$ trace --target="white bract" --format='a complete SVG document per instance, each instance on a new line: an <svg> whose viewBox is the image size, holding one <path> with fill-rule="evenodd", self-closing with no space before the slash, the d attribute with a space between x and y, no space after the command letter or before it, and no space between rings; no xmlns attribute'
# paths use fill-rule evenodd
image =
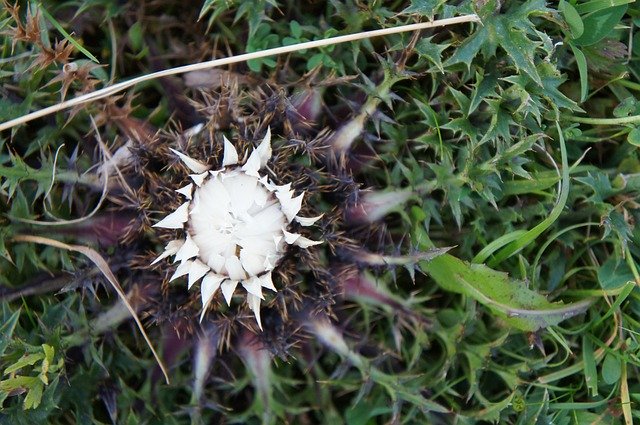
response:
<svg viewBox="0 0 640 425"><path fill-rule="evenodd" d="M225 300L229 306L235 290L239 284L246 290L247 302L261 330L260 305L263 299L262 288L276 291L272 281L272 272L290 244L305 248L321 243L287 230L294 220L302 226L311 226L321 217L308 218L296 216L301 209L303 194L295 196L290 184L278 186L272 183L266 174L261 174L272 154L270 128L262 141L241 167L235 147L225 137L222 168L214 171L208 166L178 151L172 150L194 174L189 174L193 182L175 191L187 200L182 205L154 226L171 229L184 229L186 238L170 241L164 251L152 264L174 254L174 262L180 262L170 280L187 275L189 289L202 278L200 287L203 306L201 321L218 288L222 291Z"/></svg>

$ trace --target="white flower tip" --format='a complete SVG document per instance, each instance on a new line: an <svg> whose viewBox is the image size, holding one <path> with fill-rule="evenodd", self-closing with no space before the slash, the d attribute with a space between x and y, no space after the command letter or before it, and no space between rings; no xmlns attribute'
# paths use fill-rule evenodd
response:
<svg viewBox="0 0 640 425"><path fill-rule="evenodd" d="M304 193L294 198L291 197L291 192L279 189L276 193L276 196L280 202L281 208L287 219L290 224L301 209Z"/></svg>
<svg viewBox="0 0 640 425"><path fill-rule="evenodd" d="M315 224L318 220L322 218L324 214L314 217L303 217L297 216L295 217L295 221L297 222L301 225L306 227Z"/></svg>
<svg viewBox="0 0 640 425"><path fill-rule="evenodd" d="M272 155L270 127L267 132L259 146L253 150L251 154L241 169L247 174L259 178L258 171L267 165L268 162Z"/></svg>
<svg viewBox="0 0 640 425"><path fill-rule="evenodd" d="M259 277L254 277L250 279L241 282L246 291L250 294L261 299L265 299L262 293L262 281Z"/></svg>
<svg viewBox="0 0 640 425"><path fill-rule="evenodd" d="M172 229L178 229L183 228L183 224L188 220L188 212L189 202L187 202L178 207L174 212L170 214L159 222L153 225L152 227L156 227Z"/></svg>
<svg viewBox="0 0 640 425"><path fill-rule="evenodd" d="M249 307L253 312L257 323L261 331L263 330L261 323L260 310L260 306L261 302L260 298L257 297L251 294L247 294L247 302Z"/></svg>
<svg viewBox="0 0 640 425"><path fill-rule="evenodd" d="M221 290L223 294L225 300L228 306L230 306L231 300L233 296L233 294L237 286L238 282L237 280L225 280L221 285Z"/></svg>
<svg viewBox="0 0 640 425"><path fill-rule="evenodd" d="M193 185L194 184L190 183L189 184L175 191L185 196L188 200L191 200L192 198L192 191Z"/></svg>
<svg viewBox="0 0 640 425"><path fill-rule="evenodd" d="M174 149L170 148L172 152L179 156L179 157L186 166L195 173L199 174L205 172L210 169L210 167Z"/></svg>
<svg viewBox="0 0 640 425"><path fill-rule="evenodd" d="M295 242L294 244L304 249L308 248L312 246L318 245L323 243L323 241L315 241L307 238L303 236L300 236Z"/></svg>
<svg viewBox="0 0 640 425"><path fill-rule="evenodd" d="M300 234L296 233L291 233L282 228L282 230L285 238L285 242L290 245L295 245L305 249L322 243L322 241L314 241L305 237Z"/></svg>
<svg viewBox="0 0 640 425"><path fill-rule="evenodd" d="M184 261L193 258L199 254L199 248L188 233L183 244L177 252L176 251L175 261Z"/></svg>
<svg viewBox="0 0 640 425"><path fill-rule="evenodd" d="M262 287L269 289L275 292L277 292L277 290L274 285L272 279L272 275L270 271L259 277L260 281Z"/></svg>
<svg viewBox="0 0 640 425"><path fill-rule="evenodd" d="M200 261L201 260L196 259L191 266L188 275L188 289L190 289L193 285L197 281L210 271L210 268L205 264Z"/></svg>
<svg viewBox="0 0 640 425"><path fill-rule="evenodd" d="M181 263L176 269L174 273L170 279L170 282L176 279L189 273L189 271L193 262L192 260L188 260Z"/></svg>
<svg viewBox="0 0 640 425"><path fill-rule="evenodd" d="M202 186L203 183L205 179L208 175L209 173L205 171L204 173L198 174L191 174L189 175L197 186L199 187Z"/></svg>
<svg viewBox="0 0 640 425"><path fill-rule="evenodd" d="M166 246L163 253L154 260L151 264L152 266L165 258L169 257L169 256L177 253L184 243L184 240L171 240Z"/></svg>
<svg viewBox="0 0 640 425"><path fill-rule="evenodd" d="M235 148L227 138L223 135L224 145L223 161L222 166L234 165L238 163L238 154Z"/></svg>
<svg viewBox="0 0 640 425"><path fill-rule="evenodd" d="M271 132L269 126L265 135L260 145L257 147L255 151L258 155L260 160L260 168L264 167L272 156L271 137Z"/></svg>
<svg viewBox="0 0 640 425"><path fill-rule="evenodd" d="M188 137L186 138L192 137L200 133L204 127L204 123L200 123L186 130L183 134L183 136Z"/></svg>
<svg viewBox="0 0 640 425"><path fill-rule="evenodd" d="M259 176L258 172L260 168L260 159L257 154L257 150L254 150L246 162L242 167L242 169L247 175L252 176L258 178Z"/></svg>
<svg viewBox="0 0 640 425"><path fill-rule="evenodd" d="M216 291L220 287L221 283L225 278L212 272L208 272L204 278L201 284L201 298L203 305L201 314L200 318L200 322L201 322L209 306L212 301Z"/></svg>

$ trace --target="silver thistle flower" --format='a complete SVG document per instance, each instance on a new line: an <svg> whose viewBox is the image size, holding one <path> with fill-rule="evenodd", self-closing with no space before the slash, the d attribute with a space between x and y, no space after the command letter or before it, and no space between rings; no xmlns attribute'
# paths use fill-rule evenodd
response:
<svg viewBox="0 0 640 425"><path fill-rule="evenodd" d="M152 264L174 255L174 262L180 262L170 280L188 275L188 289L201 279L202 318L219 287L228 306L239 283L247 291L246 300L261 330L260 307L263 298L262 287L276 292L272 279L272 272L290 244L305 248L322 243L288 231L293 220L303 226L312 226L320 217L298 217L304 194L295 196L290 184L278 185L272 183L264 170L272 154L270 128L262 141L241 166L237 151L228 139L224 138L224 151L221 169L216 170L178 151L171 149L194 174L189 175L193 182L175 191L186 198L185 202L153 227L185 230L185 238L171 241L167 244L164 251Z"/></svg>

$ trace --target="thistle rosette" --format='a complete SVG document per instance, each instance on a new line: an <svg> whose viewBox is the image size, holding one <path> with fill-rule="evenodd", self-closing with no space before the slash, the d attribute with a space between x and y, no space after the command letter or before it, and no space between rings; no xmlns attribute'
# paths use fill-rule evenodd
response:
<svg viewBox="0 0 640 425"><path fill-rule="evenodd" d="M235 146L224 136L224 149L221 168L217 170L176 150L171 149L194 174L189 175L192 182L175 191L187 200L173 212L157 223L153 227L184 230L186 237L170 241L161 255L155 259L154 264L172 255L179 264L169 281L186 275L189 289L202 278L200 286L202 305L201 321L219 288L227 304L231 305L232 297L239 284L246 290L246 300L261 330L260 308L264 288L277 292L272 280L272 273L291 244L305 249L323 242L309 239L298 233L289 231L294 221L302 226L312 226L320 217L301 217L297 215L301 210L304 193L295 196L290 183L282 185L274 184L268 176L267 164L272 155L271 133L269 128L261 142L242 164Z"/></svg>

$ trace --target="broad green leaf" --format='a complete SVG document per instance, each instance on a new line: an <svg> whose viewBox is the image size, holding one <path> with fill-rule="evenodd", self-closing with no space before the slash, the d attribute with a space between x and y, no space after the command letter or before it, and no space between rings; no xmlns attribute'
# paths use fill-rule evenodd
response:
<svg viewBox="0 0 640 425"><path fill-rule="evenodd" d="M634 278L633 274L626 262L614 256L612 256L597 269L597 277L601 287L606 290L619 288L625 285L629 282L633 282Z"/></svg>
<svg viewBox="0 0 640 425"><path fill-rule="evenodd" d="M18 370L26 366L34 365L36 363L44 359L45 355L41 352L37 353L34 353L23 356L14 363L8 367L4 370L4 374L9 374Z"/></svg>
<svg viewBox="0 0 640 425"><path fill-rule="evenodd" d="M640 129L636 128L633 128L629 133L627 137L627 141L632 145L638 147L640 147Z"/></svg>
<svg viewBox="0 0 640 425"><path fill-rule="evenodd" d="M8 392L13 391L17 389L24 388L28 388L38 384L40 382L37 377L23 376L19 375L5 380L0 381L0 391L4 391Z"/></svg>
<svg viewBox="0 0 640 425"><path fill-rule="evenodd" d="M603 363L601 372L603 380L606 384L611 385L616 383L620 380L621 374L621 360L616 356L610 353L605 356Z"/></svg>
<svg viewBox="0 0 640 425"><path fill-rule="evenodd" d="M614 28L620 21L624 15L627 9L628 5L619 5L621 6L612 7L595 12L587 16L583 19L584 27L588 29L582 36L574 40L574 43L579 46L587 46L595 44L609 35Z"/></svg>
<svg viewBox="0 0 640 425"><path fill-rule="evenodd" d="M587 63L586 58L583 52L573 44L569 43L573 53L576 60L576 64L578 68L580 79L580 85L581 89L580 100L581 103L587 99L589 86L588 80L588 76Z"/></svg>
<svg viewBox="0 0 640 425"><path fill-rule="evenodd" d="M613 110L613 116L618 118L633 115L636 110L638 102L634 96L628 96L621 101Z"/></svg>
<svg viewBox="0 0 640 425"><path fill-rule="evenodd" d="M582 20L579 14L571 3L563 0L560 0L558 7L558 9L563 15L571 31L571 35L573 39L579 38L583 34L584 30L584 25Z"/></svg>
<svg viewBox="0 0 640 425"><path fill-rule="evenodd" d="M420 268L427 273L445 290L466 295L486 306L496 315L504 319L509 325L524 331L533 331L555 325L568 318L584 312L591 304L593 300L585 300L571 304L553 303L547 301L545 297L527 288L523 281L510 279L506 273L500 272L479 264L470 264L448 254L444 254L427 262L420 262Z"/></svg>
<svg viewBox="0 0 640 425"><path fill-rule="evenodd" d="M575 7L578 13L585 15L589 13L596 12L604 9L608 9L615 6L623 5L636 2L634 0L592 0L578 4L577 3Z"/></svg>
<svg viewBox="0 0 640 425"><path fill-rule="evenodd" d="M291 36L297 39L299 39L302 35L302 30L301 26L297 21L293 20L289 24Z"/></svg>
<svg viewBox="0 0 640 425"><path fill-rule="evenodd" d="M37 380L37 383L32 386L27 393L24 399L24 409L34 409L40 405L42 399L44 384Z"/></svg>
<svg viewBox="0 0 640 425"><path fill-rule="evenodd" d="M144 36L141 22L136 22L129 28L128 33L128 37L132 47L135 52L139 52L139 51L143 50L144 44Z"/></svg>

